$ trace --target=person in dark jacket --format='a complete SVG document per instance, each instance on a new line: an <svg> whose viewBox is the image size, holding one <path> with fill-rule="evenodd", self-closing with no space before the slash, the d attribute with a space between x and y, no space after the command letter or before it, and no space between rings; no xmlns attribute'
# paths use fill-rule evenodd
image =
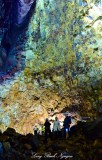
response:
<svg viewBox="0 0 102 160"><path fill-rule="evenodd" d="M70 131L71 118L67 113L63 123L64 131L64 137L66 137L66 140L68 136Z"/></svg>
<svg viewBox="0 0 102 160"><path fill-rule="evenodd" d="M51 123L49 121L47 117L46 120L44 124L45 128L45 141L46 143L49 136L51 139L51 131L50 127Z"/></svg>

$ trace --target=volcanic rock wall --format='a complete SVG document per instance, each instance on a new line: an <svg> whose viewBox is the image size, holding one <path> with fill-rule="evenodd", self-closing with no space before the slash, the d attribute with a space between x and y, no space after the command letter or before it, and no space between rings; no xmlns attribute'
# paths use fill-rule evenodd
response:
<svg viewBox="0 0 102 160"><path fill-rule="evenodd" d="M18 50L25 60L26 64L25 69L21 72L16 73L14 77L10 78L4 82L2 86L0 86L0 97L1 102L0 113L0 126L3 132L8 126L15 128L18 132L22 133L33 132L33 125L36 123L43 123L46 117L50 116L51 113L56 114L64 111L64 107L66 111L67 110L79 112L83 116L97 117L102 111L101 107L102 103L102 35L102 6L98 5L98 4L87 1L79 4L68 0L57 0L57 2L54 0L38 0L37 3L36 10L34 14L31 19L26 35L27 41L24 47L23 51ZM24 39L23 35L21 35L21 39ZM21 65L19 62L19 67Z"/></svg>

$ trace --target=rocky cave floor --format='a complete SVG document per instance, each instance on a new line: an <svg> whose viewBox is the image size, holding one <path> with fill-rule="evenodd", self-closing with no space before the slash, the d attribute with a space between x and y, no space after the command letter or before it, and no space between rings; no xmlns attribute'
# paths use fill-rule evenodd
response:
<svg viewBox="0 0 102 160"><path fill-rule="evenodd" d="M101 129L99 132L100 126L96 121L95 123L91 122L83 122L79 121L77 125L75 125L71 128L70 135L67 140L62 135L59 139L55 139L53 135L52 141L49 137L47 144L44 141L44 135L39 135L37 136L32 134L22 135L18 133L12 128L8 128L4 133L0 133L0 146L2 143L3 149L3 154L2 152L2 148L1 151L2 155L0 160L22 160L41 159L63 159L82 160L102 160L102 144ZM97 129L95 133L94 130L91 129L95 127L96 122L97 124ZM56 154L56 158L52 156ZM89 127L92 126L93 124L93 127ZM98 122L100 121L99 119Z"/></svg>

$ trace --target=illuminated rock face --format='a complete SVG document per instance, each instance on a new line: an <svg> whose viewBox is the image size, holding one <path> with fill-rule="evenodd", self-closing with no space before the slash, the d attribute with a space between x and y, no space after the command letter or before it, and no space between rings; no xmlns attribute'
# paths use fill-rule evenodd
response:
<svg viewBox="0 0 102 160"><path fill-rule="evenodd" d="M26 65L24 70L20 73L18 72L14 78L5 81L4 85L0 86L1 108L0 107L1 126L2 130L6 130L6 126L10 126L15 128L19 132L25 133L29 132L33 132L33 125L36 123L43 123L46 117L50 116L49 114L50 110L57 112L63 112L63 109L74 111L78 111L82 116L86 116L95 117L102 112L101 108L102 102L102 53L102 10L101 6L93 5L95 4L89 2L82 4L80 0L80 5L75 4L66 0L60 2L60 0L54 1L56 0L39 0L37 3L35 12L31 19L25 38L26 38L26 44L24 45L24 49L21 53L25 61ZM6 54L4 52L1 57L5 58ZM21 52L18 45L17 51ZM20 69L21 62L20 64L20 60L18 66ZM2 60L0 60L0 65L2 65Z"/></svg>

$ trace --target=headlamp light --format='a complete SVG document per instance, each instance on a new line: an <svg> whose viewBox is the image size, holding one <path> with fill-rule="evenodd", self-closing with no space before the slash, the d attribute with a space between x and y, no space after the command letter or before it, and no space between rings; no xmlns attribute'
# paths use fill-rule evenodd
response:
<svg viewBox="0 0 102 160"><path fill-rule="evenodd" d="M66 128L66 132L68 132L68 128Z"/></svg>

